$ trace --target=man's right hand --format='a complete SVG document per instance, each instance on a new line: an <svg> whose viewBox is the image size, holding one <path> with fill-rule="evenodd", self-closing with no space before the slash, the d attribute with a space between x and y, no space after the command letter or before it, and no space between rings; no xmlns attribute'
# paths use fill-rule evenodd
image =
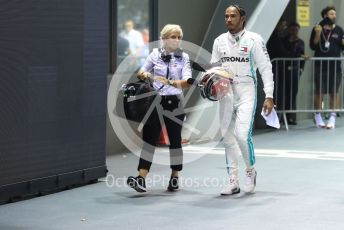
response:
<svg viewBox="0 0 344 230"><path fill-rule="evenodd" d="M268 97L266 98L265 99L265 100L263 104L263 109L264 113L268 116L271 112L274 106L273 99Z"/></svg>
<svg viewBox="0 0 344 230"><path fill-rule="evenodd" d="M316 25L314 28L315 32L319 34L320 34L322 30L322 26L320 25Z"/></svg>
<svg viewBox="0 0 344 230"><path fill-rule="evenodd" d="M322 27L321 25L317 25L314 27L315 35L313 40L313 44L315 45L319 44L320 40L321 30L322 32Z"/></svg>

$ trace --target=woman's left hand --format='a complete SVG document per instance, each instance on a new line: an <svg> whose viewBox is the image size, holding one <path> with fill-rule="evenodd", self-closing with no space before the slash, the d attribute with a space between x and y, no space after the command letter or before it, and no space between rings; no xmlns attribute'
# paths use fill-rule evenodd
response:
<svg viewBox="0 0 344 230"><path fill-rule="evenodd" d="M159 82L165 85L168 85L169 83L168 79L165 77L160 76L156 76L155 78L154 76L154 80Z"/></svg>

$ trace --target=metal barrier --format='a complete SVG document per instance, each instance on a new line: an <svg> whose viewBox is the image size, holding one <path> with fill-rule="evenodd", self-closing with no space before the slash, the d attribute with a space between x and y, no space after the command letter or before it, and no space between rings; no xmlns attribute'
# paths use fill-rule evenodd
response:
<svg viewBox="0 0 344 230"><path fill-rule="evenodd" d="M342 66L344 59L343 57L337 58L318 58L314 57L306 60L302 58L276 58L272 60L273 71L274 75L275 87L274 96L278 114L282 114L284 123L287 130L289 129L287 116L288 117L296 116L296 113L334 112L344 112L344 94ZM303 98L304 103L296 103L296 97L301 88L303 93L302 100ZM316 94L321 95L322 103L317 105L321 108L315 108L315 101L319 102ZM336 92L339 98L331 98L331 95ZM325 101L323 95L328 95Z"/></svg>

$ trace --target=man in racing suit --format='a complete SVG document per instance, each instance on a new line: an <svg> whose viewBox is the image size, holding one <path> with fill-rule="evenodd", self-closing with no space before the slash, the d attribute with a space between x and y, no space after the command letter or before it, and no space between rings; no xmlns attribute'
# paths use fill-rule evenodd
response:
<svg viewBox="0 0 344 230"><path fill-rule="evenodd" d="M231 5L225 11L225 21L229 32L220 35L214 40L211 63L221 62L224 68L233 73L234 77L232 84L232 93L221 102L221 126L226 128L223 138L223 142L225 149L226 160L229 177L229 184L221 191L221 195L228 195L240 192L238 176L238 156L241 152L246 166L246 179L244 189L245 192L250 193L254 192L257 173L255 169L255 158L252 140L252 129L257 99L257 81L256 72L257 66L264 84L265 100L263 105L263 109L266 114L270 113L273 107L273 94L274 86L271 62L261 35L245 30L245 13L244 9L237 5Z"/></svg>

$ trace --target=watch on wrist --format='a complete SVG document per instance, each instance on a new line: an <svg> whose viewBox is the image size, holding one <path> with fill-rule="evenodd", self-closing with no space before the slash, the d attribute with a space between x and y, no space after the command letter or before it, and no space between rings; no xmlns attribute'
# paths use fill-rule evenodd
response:
<svg viewBox="0 0 344 230"><path fill-rule="evenodd" d="M172 80L168 80L168 85L174 86L173 85L173 81Z"/></svg>

